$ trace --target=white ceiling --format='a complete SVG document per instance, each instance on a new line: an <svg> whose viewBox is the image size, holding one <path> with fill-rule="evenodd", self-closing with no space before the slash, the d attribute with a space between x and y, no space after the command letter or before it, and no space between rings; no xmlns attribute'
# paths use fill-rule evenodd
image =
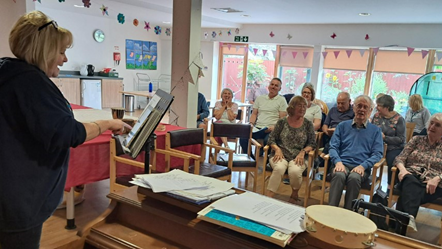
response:
<svg viewBox="0 0 442 249"><path fill-rule="evenodd" d="M208 28L213 27L239 27L243 24L339 24L380 23L442 23L442 0L319 0L202 0L202 27ZM112 1L154 10L155 14L149 15L149 20L154 23L172 21L172 10L173 0L91 0L92 8L99 8L103 4L112 7ZM72 9L72 3L82 4L81 0L66 0L65 4L61 4L56 0L42 0L42 4L58 8L67 8ZM225 8L227 7L242 11L241 13L223 13L210 8ZM361 12L370 13L370 16L358 16ZM132 16L128 12L126 16ZM241 16L248 15L248 17Z"/></svg>

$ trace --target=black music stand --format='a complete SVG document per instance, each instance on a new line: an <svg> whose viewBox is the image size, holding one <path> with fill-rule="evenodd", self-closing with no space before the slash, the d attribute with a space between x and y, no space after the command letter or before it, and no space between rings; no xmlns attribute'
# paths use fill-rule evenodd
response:
<svg viewBox="0 0 442 249"><path fill-rule="evenodd" d="M353 211L358 212L360 208L370 210L370 212L378 216L386 218L388 214L390 221L394 221L396 225L395 228L395 232L402 235L406 235L407 228L410 221L410 214L406 213L387 207L379 203L374 203L366 202L362 199L356 199L352 201Z"/></svg>

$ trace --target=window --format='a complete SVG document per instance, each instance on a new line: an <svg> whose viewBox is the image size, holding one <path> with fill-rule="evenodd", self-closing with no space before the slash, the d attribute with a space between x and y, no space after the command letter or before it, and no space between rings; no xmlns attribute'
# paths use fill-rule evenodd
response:
<svg viewBox="0 0 442 249"><path fill-rule="evenodd" d="M233 91L234 95L234 101L243 102L245 94L244 95L243 86L244 82L243 81L244 63L247 58L247 51L248 47L244 44L222 44L221 50L222 62L222 68L221 81L218 89L216 98L217 100L221 98L221 90L225 88L229 88Z"/></svg>
<svg viewBox="0 0 442 249"><path fill-rule="evenodd" d="M442 51L436 51L435 56L434 64L433 68L433 72L442 72ZM440 61L439 59L440 57Z"/></svg>
<svg viewBox="0 0 442 249"><path fill-rule="evenodd" d="M306 82L310 82L311 76L311 70L313 58L313 51L314 51L312 47L303 47L285 46L281 46L280 53L279 73L278 76L282 82L282 88L280 94L294 93L300 96L301 92L300 87Z"/></svg>
<svg viewBox="0 0 442 249"><path fill-rule="evenodd" d="M247 75L247 83L246 96L253 87L253 83L258 80L261 84L261 88L267 88L270 81L274 76L275 61L276 45L249 44L248 54Z"/></svg>
<svg viewBox="0 0 442 249"><path fill-rule="evenodd" d="M342 91L349 92L353 100L358 96L364 93L364 89L365 85L367 64L369 55L368 50L348 49L335 49L329 48L324 50L327 54L324 59L323 68L324 68L323 72L321 94L320 99L327 103L329 106L333 106L336 101L337 94Z"/></svg>

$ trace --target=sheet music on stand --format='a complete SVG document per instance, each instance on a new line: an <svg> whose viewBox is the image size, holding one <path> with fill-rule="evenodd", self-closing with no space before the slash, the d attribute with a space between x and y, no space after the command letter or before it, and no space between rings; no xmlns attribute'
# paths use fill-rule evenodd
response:
<svg viewBox="0 0 442 249"><path fill-rule="evenodd" d="M131 158L136 158L144 146L147 140L151 135L154 131L166 112L169 108L171 104L174 99L174 96L169 94L162 90L158 89L155 94L149 102L136 123L133 128L124 140L120 141L120 143L125 153L130 154Z"/></svg>

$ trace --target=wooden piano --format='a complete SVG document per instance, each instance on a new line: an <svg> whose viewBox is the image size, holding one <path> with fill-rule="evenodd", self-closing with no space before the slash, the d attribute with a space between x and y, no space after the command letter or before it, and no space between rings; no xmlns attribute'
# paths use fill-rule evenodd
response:
<svg viewBox="0 0 442 249"><path fill-rule="evenodd" d="M173 249L177 248L214 249L254 248L263 249L282 248L274 244L213 224L197 219L197 213L206 205L194 205L175 199L164 194L155 194L147 189L132 187L119 192L108 194L111 202L107 210L99 217L77 234L85 239L85 248L124 248ZM381 230L378 230L374 248L438 248L440 247ZM339 248L316 239L305 232L298 235L286 248Z"/></svg>

